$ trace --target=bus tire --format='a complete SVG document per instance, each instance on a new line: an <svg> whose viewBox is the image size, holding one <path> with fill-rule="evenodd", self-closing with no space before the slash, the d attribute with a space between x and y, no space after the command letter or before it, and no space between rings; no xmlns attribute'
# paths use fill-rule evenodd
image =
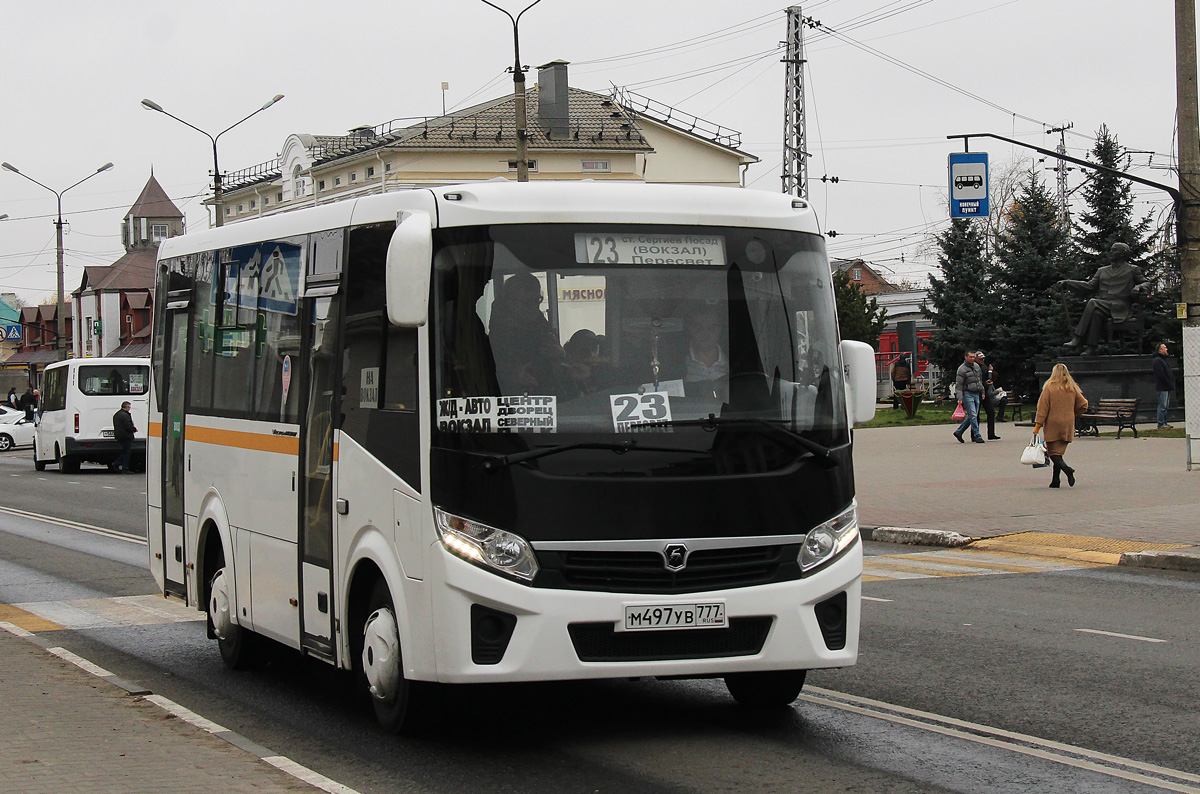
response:
<svg viewBox="0 0 1200 794"><path fill-rule="evenodd" d="M248 669L254 666L257 660L259 648L259 638L251 631L233 623L231 612L233 607L226 575L227 570L222 564L210 583L207 604L207 615L212 634L216 637L223 662L230 669Z"/></svg>
<svg viewBox="0 0 1200 794"><path fill-rule="evenodd" d="M73 456L62 456L59 460L59 469L61 473L68 474L74 474L79 472L81 463L79 459Z"/></svg>
<svg viewBox="0 0 1200 794"><path fill-rule="evenodd" d="M724 678L727 689L736 702L743 706L754 708L781 707L787 706L794 702L802 690L806 676L806 670L786 670L728 674Z"/></svg>
<svg viewBox="0 0 1200 794"><path fill-rule="evenodd" d="M373 708L378 723L385 732L393 734L411 730L418 721L417 701L423 688L421 683L407 680L404 676L400 636L392 599L386 583L382 578L374 583L367 610L367 615L360 629L362 653L359 662L360 678Z"/></svg>
<svg viewBox="0 0 1200 794"><path fill-rule="evenodd" d="M35 440L33 448L33 452L34 466L36 471L44 471L46 467L46 461L41 460L38 458L36 442Z"/></svg>

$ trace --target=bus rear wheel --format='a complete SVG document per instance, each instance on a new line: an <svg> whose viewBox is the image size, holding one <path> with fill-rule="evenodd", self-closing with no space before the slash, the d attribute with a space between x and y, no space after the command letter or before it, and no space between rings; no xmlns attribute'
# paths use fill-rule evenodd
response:
<svg viewBox="0 0 1200 794"><path fill-rule="evenodd" d="M421 683L407 680L404 676L400 636L393 603L385 581L381 579L374 584L360 636L362 650L360 662L361 679L379 724L387 733L397 733L412 729L418 721L418 703L424 687Z"/></svg>
<svg viewBox="0 0 1200 794"><path fill-rule="evenodd" d="M806 670L786 670L728 674L724 678L727 688L730 694L740 705L753 708L782 707L787 706L794 702L802 690L806 677Z"/></svg>
<svg viewBox="0 0 1200 794"><path fill-rule="evenodd" d="M207 611L209 623L213 634L217 639L223 662L229 669L248 669L256 663L259 649L258 636L233 622L231 612L233 608L229 590L229 581L226 567L221 567L214 576L210 584Z"/></svg>
<svg viewBox="0 0 1200 794"><path fill-rule="evenodd" d="M34 466L36 471L44 471L46 467L46 461L39 459L36 443L36 440L34 443L33 452Z"/></svg>

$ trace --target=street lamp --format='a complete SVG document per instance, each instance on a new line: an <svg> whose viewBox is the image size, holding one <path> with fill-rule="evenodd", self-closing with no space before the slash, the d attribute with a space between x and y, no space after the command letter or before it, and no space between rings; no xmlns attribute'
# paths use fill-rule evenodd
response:
<svg viewBox="0 0 1200 794"><path fill-rule="evenodd" d="M527 121L524 70L520 61L518 27L521 16L542 0L535 0L515 17L506 10L488 0L480 1L502 12L511 20L513 28L514 52L514 65L512 69L513 74L516 123L517 155L517 182L528 182L527 133Z"/></svg>
<svg viewBox="0 0 1200 794"><path fill-rule="evenodd" d="M222 179L218 164L217 141L222 135L257 114L267 109L285 97L281 94L275 96L255 111L216 134L215 136L166 111L157 103L149 99L143 99L140 103L144 109L155 111L165 115L208 137L212 143L214 167L214 203L216 214L215 226L219 227L223 225Z"/></svg>
<svg viewBox="0 0 1200 794"><path fill-rule="evenodd" d="M113 168L112 161L105 164L92 173L61 191L57 191L19 171L16 167L5 161L0 166L48 190L57 196L57 218L55 222L57 242L56 254L57 270L57 354L60 361L66 359L66 339L64 297L64 256L62 206L62 196L69 190L98 174Z"/></svg>

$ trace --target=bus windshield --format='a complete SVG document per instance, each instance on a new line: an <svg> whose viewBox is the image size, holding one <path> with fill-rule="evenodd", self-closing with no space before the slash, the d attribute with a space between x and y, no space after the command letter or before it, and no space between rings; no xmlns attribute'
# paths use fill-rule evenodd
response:
<svg viewBox="0 0 1200 794"><path fill-rule="evenodd" d="M835 307L822 237L783 230L726 227L542 224L455 228L435 231L433 311L435 444L458 448L514 450L511 435L524 436L528 449L569 441L543 435L588 434L592 440L627 441L635 434L655 433L656 443L671 434L696 435L722 424L785 430L828 447L847 442L843 380L838 361Z"/></svg>

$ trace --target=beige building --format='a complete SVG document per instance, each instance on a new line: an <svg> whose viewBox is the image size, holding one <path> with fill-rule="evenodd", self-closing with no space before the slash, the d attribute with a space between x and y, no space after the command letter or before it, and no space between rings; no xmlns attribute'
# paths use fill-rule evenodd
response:
<svg viewBox="0 0 1200 794"><path fill-rule="evenodd" d="M510 94L453 114L431 118L394 120L372 127L357 128L342 136L290 134L276 159L227 175L224 186L224 216L227 223L372 193L516 176L514 98ZM538 83L527 91L529 179L581 180L586 179L680 183L741 187L745 168L759 159L739 149L740 134L627 91L615 90L608 96L568 86L568 62L555 61L538 68Z"/></svg>

